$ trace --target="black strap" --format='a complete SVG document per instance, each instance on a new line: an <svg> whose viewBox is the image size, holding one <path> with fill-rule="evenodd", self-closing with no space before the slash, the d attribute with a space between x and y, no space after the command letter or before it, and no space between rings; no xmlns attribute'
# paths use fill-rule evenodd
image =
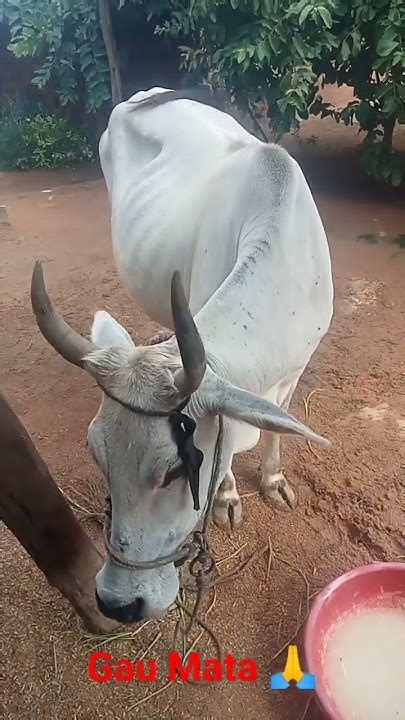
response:
<svg viewBox="0 0 405 720"><path fill-rule="evenodd" d="M117 402L123 407L135 413L151 417L169 417L174 412L181 412L186 406L190 400L190 396L187 396L178 407L173 410L169 411L165 411L149 410L134 405L122 399L117 397L108 391L104 386L99 383L97 383L100 389L110 398Z"/></svg>
<svg viewBox="0 0 405 720"><path fill-rule="evenodd" d="M199 496L199 473L204 457L202 451L195 447L193 437L196 427L196 423L187 415L182 412L190 400L190 396L186 397L178 407L170 411L157 411L147 410L131 404L115 396L108 391L102 385L98 383L101 390L109 397L131 412L152 417L167 417L171 426L173 436L177 446L179 455L182 462L182 472L188 479L193 500L194 510L198 511L200 509Z"/></svg>
<svg viewBox="0 0 405 720"><path fill-rule="evenodd" d="M178 410L170 413L169 420L184 470L184 473L188 479L193 500L194 506L194 510L198 511L200 509L199 496L199 473L203 460L203 455L202 451L195 447L193 437L196 427L196 423L190 417Z"/></svg>

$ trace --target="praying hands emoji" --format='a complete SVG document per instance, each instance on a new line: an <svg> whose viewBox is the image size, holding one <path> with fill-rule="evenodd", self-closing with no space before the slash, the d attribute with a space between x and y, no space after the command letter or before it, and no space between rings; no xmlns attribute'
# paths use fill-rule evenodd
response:
<svg viewBox="0 0 405 720"><path fill-rule="evenodd" d="M298 653L297 645L290 645L288 649L288 653L284 671L272 675L270 681L270 689L275 690L283 690L288 688L292 680L295 681L297 688L301 690L314 690L316 683L314 674L303 672L301 668Z"/></svg>

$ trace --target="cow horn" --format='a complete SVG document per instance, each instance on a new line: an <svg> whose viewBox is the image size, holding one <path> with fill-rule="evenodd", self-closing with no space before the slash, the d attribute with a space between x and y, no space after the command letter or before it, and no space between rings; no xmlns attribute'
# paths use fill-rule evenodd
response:
<svg viewBox="0 0 405 720"><path fill-rule="evenodd" d="M186 299L179 272L177 271L172 275L171 290L171 305L174 328L184 369L177 372L175 376L175 384L183 396L188 396L198 389L204 376L206 365L205 349L201 338L195 324Z"/></svg>
<svg viewBox="0 0 405 720"><path fill-rule="evenodd" d="M55 312L48 295L45 286L41 262L37 261L34 267L31 284L31 301L36 320L40 330L44 337L57 352L65 359L69 362L78 366L83 367L83 358L91 352L97 349L90 341L84 338L70 327L59 314Z"/></svg>

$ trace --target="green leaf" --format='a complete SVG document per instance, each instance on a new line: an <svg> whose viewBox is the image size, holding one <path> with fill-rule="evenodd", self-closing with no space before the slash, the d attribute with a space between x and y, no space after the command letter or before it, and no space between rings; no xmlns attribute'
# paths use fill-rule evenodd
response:
<svg viewBox="0 0 405 720"><path fill-rule="evenodd" d="M246 53L245 49L240 49L237 54L237 63L240 64L244 61L246 57Z"/></svg>
<svg viewBox="0 0 405 720"><path fill-rule="evenodd" d="M230 4L233 9L236 10L238 6L238 0L230 0Z"/></svg>
<svg viewBox="0 0 405 720"><path fill-rule="evenodd" d="M391 176L391 181L394 186L399 186L402 180L402 172L400 168L396 166L392 169Z"/></svg>
<svg viewBox="0 0 405 720"><path fill-rule="evenodd" d="M381 174L384 179L388 179L390 177L392 170L392 169L389 163L383 163L381 166L380 170Z"/></svg>
<svg viewBox="0 0 405 720"><path fill-rule="evenodd" d="M395 109L396 105L396 98L394 94L395 93L390 94L384 98L383 111L385 113L390 115Z"/></svg>
<svg viewBox="0 0 405 720"><path fill-rule="evenodd" d="M301 58L305 58L305 48L299 35L293 35L292 40L292 42L294 46Z"/></svg>
<svg viewBox="0 0 405 720"><path fill-rule="evenodd" d="M398 39L394 30L390 28L388 28L379 40L377 44L377 52L380 57L385 57L391 54L399 44Z"/></svg>
<svg viewBox="0 0 405 720"><path fill-rule="evenodd" d="M277 36L273 34L270 34L268 38L268 42L270 47L274 54L276 56L279 51L280 47L280 42Z"/></svg>
<svg viewBox="0 0 405 720"><path fill-rule="evenodd" d="M342 43L341 52L343 61L347 61L350 55L350 48L347 40L345 38Z"/></svg>
<svg viewBox="0 0 405 720"><path fill-rule="evenodd" d="M316 8L316 10L321 17L326 27L330 29L331 28L333 23L331 14L328 9L322 6L321 6Z"/></svg>
<svg viewBox="0 0 405 720"><path fill-rule="evenodd" d="M354 109L355 114L357 119L362 126L367 125L368 121L373 117L373 110L370 105L366 102L360 102Z"/></svg>
<svg viewBox="0 0 405 720"><path fill-rule="evenodd" d="M90 56L84 56L86 57L80 59L80 67L83 73L93 62L93 58Z"/></svg>
<svg viewBox="0 0 405 720"><path fill-rule="evenodd" d="M385 70L387 68L389 61L387 58L383 57L379 57L373 64L373 69L378 71Z"/></svg>
<svg viewBox="0 0 405 720"><path fill-rule="evenodd" d="M279 98L281 99L277 100L277 104L281 111L281 112L285 112L286 109L288 104L288 98Z"/></svg>
<svg viewBox="0 0 405 720"><path fill-rule="evenodd" d="M309 14L312 13L313 7L311 4L306 4L308 5L305 5L301 12L299 16L299 20L298 20L300 27L304 23Z"/></svg>
<svg viewBox="0 0 405 720"><path fill-rule="evenodd" d="M267 55L268 50L267 49L267 44L263 41L261 42L260 42L257 48L257 55L259 62L263 62Z"/></svg>
<svg viewBox="0 0 405 720"><path fill-rule="evenodd" d="M360 51L361 47L361 38L359 33L356 29L351 35L352 39L352 50L353 56L357 56Z"/></svg>
<svg viewBox="0 0 405 720"><path fill-rule="evenodd" d="M380 99L390 91L390 85L382 83L378 84L380 85L377 85L374 91L375 97L378 99Z"/></svg>

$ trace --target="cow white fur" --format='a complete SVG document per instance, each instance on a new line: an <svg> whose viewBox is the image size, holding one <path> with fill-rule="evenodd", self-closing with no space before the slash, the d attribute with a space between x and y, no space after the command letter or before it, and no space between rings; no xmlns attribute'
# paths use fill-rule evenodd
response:
<svg viewBox="0 0 405 720"><path fill-rule="evenodd" d="M314 200L299 165L281 147L263 144L224 112L191 100L180 99L157 106L135 107L133 103L165 89L152 88L115 107L100 142L100 157L111 205L113 251L119 274L135 301L154 320L171 329L170 284L173 272L179 270L189 304L206 350L208 365L203 382L186 409L197 422L195 444L205 453L200 479L200 503L204 509L218 425L216 412L224 415L225 437L219 487L214 508L215 521L226 524L231 506L235 523L241 519L241 505L231 467L234 454L256 446L262 429L266 433L261 470L261 491L275 503L294 505L294 493L282 474L278 434L286 432L317 441L322 440L285 412L300 376L329 327L332 315L333 291L328 243ZM181 477L162 489L165 472L179 461L167 419L134 415L104 394L100 411L89 427L88 440L94 456L110 480L112 503L112 544L126 559L149 560L174 551L194 528L199 519L186 481ZM179 402L173 382L173 373L182 366L175 337L152 347L136 347L126 330L105 312L98 312L93 322L92 341L99 349L87 355L83 365L103 385L122 399L150 409L167 409ZM96 578L98 598L107 614L126 620L158 615L174 601L179 585L174 565L148 570L128 570L109 559Z"/></svg>

